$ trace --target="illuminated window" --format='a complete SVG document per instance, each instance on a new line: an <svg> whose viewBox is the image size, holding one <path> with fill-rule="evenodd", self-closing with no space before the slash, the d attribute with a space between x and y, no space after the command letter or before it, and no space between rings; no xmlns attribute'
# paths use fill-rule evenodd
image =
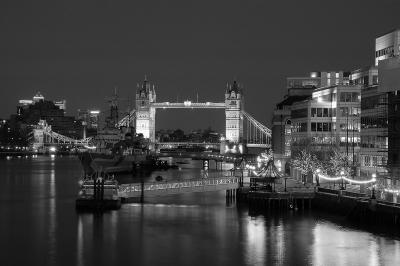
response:
<svg viewBox="0 0 400 266"><path fill-rule="evenodd" d="M375 156L373 157L372 158L372 166L377 166L377 157Z"/></svg>
<svg viewBox="0 0 400 266"><path fill-rule="evenodd" d="M365 156L364 159L364 165L366 166L370 166L370 157L369 156Z"/></svg>

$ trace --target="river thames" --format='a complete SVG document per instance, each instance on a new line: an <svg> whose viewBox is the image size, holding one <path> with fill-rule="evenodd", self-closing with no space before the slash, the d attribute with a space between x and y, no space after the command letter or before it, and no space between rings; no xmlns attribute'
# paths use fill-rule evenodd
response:
<svg viewBox="0 0 400 266"><path fill-rule="evenodd" d="M247 206L243 204L227 203L224 192L196 193L171 196L147 200L145 204L124 204L120 210L107 212L102 214L80 213L75 212L75 199L79 188L78 181L82 173L80 162L76 157L40 157L34 158L0 159L0 265L205 265L400 265L400 237L387 234L379 234L361 230L349 225L340 217L322 215L314 212L291 211L284 214L269 214L250 215ZM169 179L197 177L201 174L191 161L181 164L182 169L165 172L153 173L147 180L152 180L157 174Z"/></svg>

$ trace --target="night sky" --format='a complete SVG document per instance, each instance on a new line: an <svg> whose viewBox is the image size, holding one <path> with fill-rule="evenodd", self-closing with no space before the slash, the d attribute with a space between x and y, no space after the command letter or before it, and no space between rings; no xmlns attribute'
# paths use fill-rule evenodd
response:
<svg viewBox="0 0 400 266"><path fill-rule="evenodd" d="M106 110L105 97L112 94L114 86L118 86L120 97L133 99L137 83L142 81L145 74L155 84L158 101L195 100L198 92L199 101L223 101L226 84L235 78L244 85L245 109L257 119L269 125L274 106L286 94L285 77L307 75L309 71L328 70L351 70L373 64L374 38L400 25L399 15L400 0L360 1L266 1L204 1L148 1L54 1L15 1L1 0L0 5L0 117L5 118L15 112L18 99L30 99L39 89L49 99L67 99L67 114L75 115L78 108L86 109L95 107ZM224 126L224 112L220 110L193 111L189 110L158 111L157 128L175 128L192 129L212 127L221 131ZM127 105L127 101L121 101L121 105Z"/></svg>

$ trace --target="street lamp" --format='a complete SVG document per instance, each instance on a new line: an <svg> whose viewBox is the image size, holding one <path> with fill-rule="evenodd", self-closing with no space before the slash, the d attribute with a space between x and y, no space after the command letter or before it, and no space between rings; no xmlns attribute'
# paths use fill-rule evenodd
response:
<svg viewBox="0 0 400 266"><path fill-rule="evenodd" d="M320 185L319 180L319 174L321 170L319 169L317 169L316 172L316 179L317 187L321 186Z"/></svg>
<svg viewBox="0 0 400 266"><path fill-rule="evenodd" d="M339 189L344 190L344 180L343 182L344 171L342 171L340 172L341 178L341 188Z"/></svg>
<svg viewBox="0 0 400 266"><path fill-rule="evenodd" d="M371 199L376 199L375 192L375 184L373 184L372 187L372 192ZM374 172L372 175L373 180L374 179L376 179L376 175Z"/></svg>

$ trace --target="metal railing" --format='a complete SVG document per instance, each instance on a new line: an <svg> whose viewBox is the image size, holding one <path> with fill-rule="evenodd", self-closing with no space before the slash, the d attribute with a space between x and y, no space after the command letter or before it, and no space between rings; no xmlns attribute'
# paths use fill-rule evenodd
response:
<svg viewBox="0 0 400 266"><path fill-rule="evenodd" d="M160 191L160 192L168 190L174 190L177 192L182 189L186 189L204 187L211 186L228 185L232 185L239 184L240 177L221 177L219 178L206 178L182 181L174 181L158 182L144 183L143 185L139 183L129 184L121 184L118 189L119 194L123 197L129 195L129 193L133 193L138 192L139 194L142 190L145 191Z"/></svg>

